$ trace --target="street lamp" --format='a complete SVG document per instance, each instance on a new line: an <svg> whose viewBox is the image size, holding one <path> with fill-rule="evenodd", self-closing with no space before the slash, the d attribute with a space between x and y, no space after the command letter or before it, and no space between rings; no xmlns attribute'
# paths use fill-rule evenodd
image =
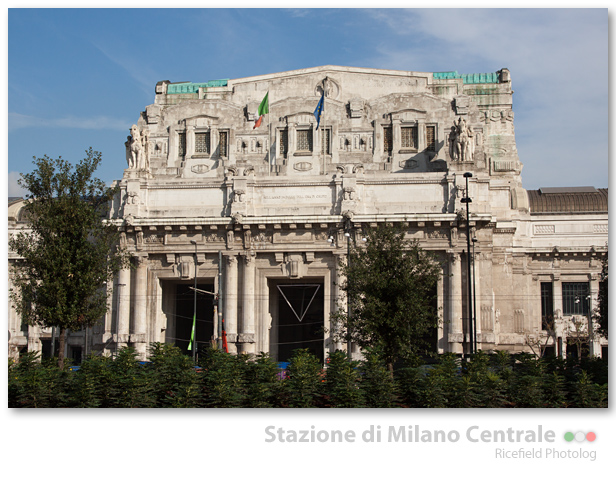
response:
<svg viewBox="0 0 616 480"><path fill-rule="evenodd" d="M588 301L588 317L589 339L589 352L590 358L594 358L594 328L592 318L592 313L591 304L592 298L590 294L586 297Z"/></svg>
<svg viewBox="0 0 616 480"><path fill-rule="evenodd" d="M471 265L470 260L471 250L470 245L471 241L470 236L470 220L469 205L472 201L469 195L469 188L468 179L473 176L471 172L467 172L463 175L466 180L466 196L460 200L461 202L466 204L466 226L467 248L467 269L468 311L468 321L470 341L470 346L469 353L474 354L473 314L472 295L471 272Z"/></svg>
<svg viewBox="0 0 616 480"><path fill-rule="evenodd" d="M471 239L472 241L472 276L473 298L473 323L474 337L475 351L477 348L477 330L476 315L477 311L476 302L476 289L475 258L475 245L478 240L475 236Z"/></svg>
<svg viewBox="0 0 616 480"><path fill-rule="evenodd" d="M195 245L194 260L194 299L193 318L193 322L191 334L190 346L192 347L193 361L196 365L197 342L196 335L196 321L197 299L197 243L195 240L191 240L191 243Z"/></svg>
<svg viewBox="0 0 616 480"><path fill-rule="evenodd" d="M347 355L350 361L352 358L352 344L350 332L350 302L348 293L347 289ZM347 239L347 269L351 268L350 267L350 240L351 234L350 232L352 227L350 218L347 217L345 224L345 235ZM348 283L348 277L347 280Z"/></svg>

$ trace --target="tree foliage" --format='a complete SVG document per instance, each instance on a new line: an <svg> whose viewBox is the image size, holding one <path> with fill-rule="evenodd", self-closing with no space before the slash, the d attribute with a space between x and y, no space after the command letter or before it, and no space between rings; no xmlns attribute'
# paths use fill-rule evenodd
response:
<svg viewBox="0 0 616 480"><path fill-rule="evenodd" d="M9 245L21 259L16 262L12 269L14 287L11 291L11 297L18 313L30 325L40 325L46 327L60 327L59 363L63 364L63 351L66 329L77 330L93 325L101 319L108 309L107 293L103 282L110 281L126 260L125 253L116 247L118 236L117 228L102 221L102 215L116 190L105 186L102 180L92 177L102 160L101 154L89 148L84 159L74 166L62 158L52 159L46 156L34 160L35 169L30 173L22 174L19 184L29 191L24 208L30 223L30 229L21 232L9 239Z"/></svg>
<svg viewBox="0 0 616 480"><path fill-rule="evenodd" d="M421 249L418 243L405 240L403 231L395 227L383 226L366 231L366 244L351 246L348 262L341 265L343 275L346 279L340 288L347 294L349 312L338 311L333 318L341 328L338 334L354 342L363 349L371 349L381 355L391 370L394 362L399 359L406 359L423 352L425 345L424 338L430 330L438 326L439 316L433 304L435 288L441 272L441 267L430 253Z"/></svg>

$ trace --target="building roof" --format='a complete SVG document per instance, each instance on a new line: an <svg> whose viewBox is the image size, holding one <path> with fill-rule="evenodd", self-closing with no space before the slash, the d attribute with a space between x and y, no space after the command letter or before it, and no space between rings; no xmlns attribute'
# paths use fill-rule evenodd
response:
<svg viewBox="0 0 616 480"><path fill-rule="evenodd" d="M593 187L559 187L557 188L542 188L538 190L528 190L528 195L531 214L568 213L608 213L608 188L602 188L597 189Z"/></svg>

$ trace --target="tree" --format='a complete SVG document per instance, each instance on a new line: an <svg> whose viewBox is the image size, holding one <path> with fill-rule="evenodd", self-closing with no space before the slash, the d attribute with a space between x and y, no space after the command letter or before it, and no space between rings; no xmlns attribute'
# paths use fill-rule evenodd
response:
<svg viewBox="0 0 616 480"><path fill-rule="evenodd" d="M360 246L354 245L350 248L349 261L341 264L342 273L346 279L340 287L347 294L348 312L340 310L334 315L334 321L340 328L338 335L357 344L362 349L368 348L379 353L386 363L390 372L393 372L393 364L399 359L409 358L420 353L425 345L424 337L434 328L438 326L439 318L433 303L436 285L441 273L441 268L431 253L422 250L417 241L412 242L405 240L403 230L394 227L383 226L366 231L366 243Z"/></svg>
<svg viewBox="0 0 616 480"><path fill-rule="evenodd" d="M106 208L116 189L106 187L102 180L93 177L94 172L102 160L101 154L91 149L86 151L87 157L74 166L62 158L52 159L47 156L34 159L35 170L22 176L18 183L28 191L24 210L30 222L30 229L19 233L9 240L9 245L21 258L12 266L13 284L10 294L18 313L27 324L60 328L58 364L62 369L64 364L64 347L67 329L76 330L95 325L108 310L107 292L104 286L127 261L126 252L118 247L118 230L102 219Z"/></svg>
<svg viewBox="0 0 616 480"><path fill-rule="evenodd" d="M597 318L599 323L599 327L598 331L606 338L608 338L608 263L608 252L606 251L605 255L602 259L602 269L600 279L598 297L598 305L595 311L595 318Z"/></svg>

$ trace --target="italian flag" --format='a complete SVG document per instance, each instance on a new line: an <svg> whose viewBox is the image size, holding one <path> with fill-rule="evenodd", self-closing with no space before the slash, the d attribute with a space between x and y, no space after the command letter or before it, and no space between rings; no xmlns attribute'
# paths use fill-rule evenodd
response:
<svg viewBox="0 0 616 480"><path fill-rule="evenodd" d="M257 112L258 119L257 119L253 128L254 129L260 126L263 120L264 116L264 115L269 113L269 105L268 96L269 92L268 91L259 106Z"/></svg>

